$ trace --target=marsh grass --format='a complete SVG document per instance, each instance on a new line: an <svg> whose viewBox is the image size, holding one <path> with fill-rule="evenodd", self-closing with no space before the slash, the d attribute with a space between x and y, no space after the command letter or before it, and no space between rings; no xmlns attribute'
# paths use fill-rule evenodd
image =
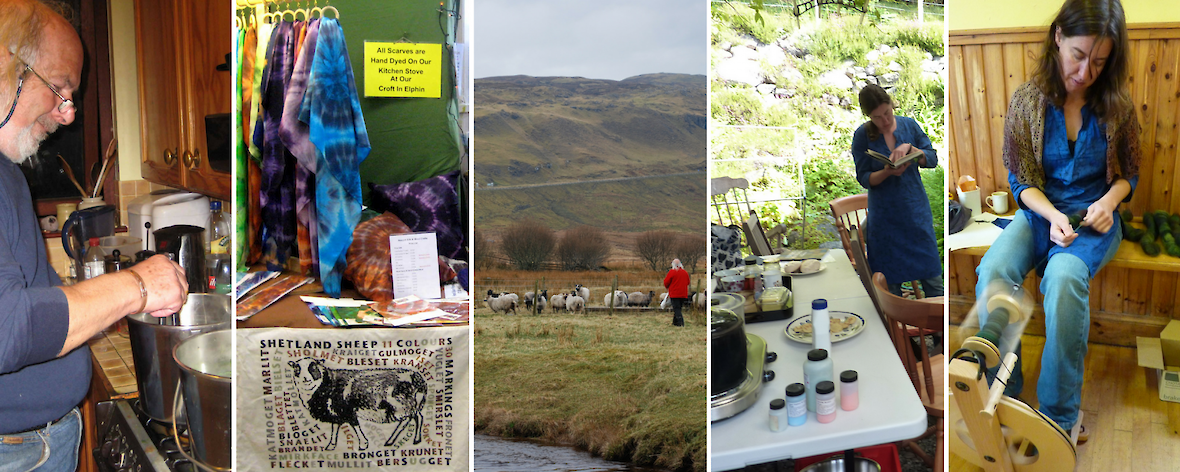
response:
<svg viewBox="0 0 1180 472"><path fill-rule="evenodd" d="M533 437L572 445L608 459L678 470L704 471L706 464L706 328L704 314L686 316L686 327L673 329L668 314L586 315L555 315L519 316L492 314L486 309L476 310L476 401L475 424L478 432L513 437ZM520 333L551 333L557 336L524 336Z"/></svg>

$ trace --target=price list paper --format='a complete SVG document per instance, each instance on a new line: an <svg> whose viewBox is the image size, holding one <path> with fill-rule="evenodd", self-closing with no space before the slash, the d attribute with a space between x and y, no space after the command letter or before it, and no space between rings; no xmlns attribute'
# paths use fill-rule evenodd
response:
<svg viewBox="0 0 1180 472"><path fill-rule="evenodd" d="M390 252L391 258L394 296L399 298L414 295L424 299L437 299L441 297L437 242L434 232L394 235L390 236Z"/></svg>

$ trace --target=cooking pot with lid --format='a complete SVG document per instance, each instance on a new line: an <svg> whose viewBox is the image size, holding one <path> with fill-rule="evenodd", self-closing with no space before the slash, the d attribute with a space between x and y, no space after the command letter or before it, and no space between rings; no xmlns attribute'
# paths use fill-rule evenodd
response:
<svg viewBox="0 0 1180 472"><path fill-rule="evenodd" d="M711 344L710 367L711 372L710 395L717 395L728 391L740 386L747 376L747 340L744 329L744 318L730 310L714 308L711 312Z"/></svg>

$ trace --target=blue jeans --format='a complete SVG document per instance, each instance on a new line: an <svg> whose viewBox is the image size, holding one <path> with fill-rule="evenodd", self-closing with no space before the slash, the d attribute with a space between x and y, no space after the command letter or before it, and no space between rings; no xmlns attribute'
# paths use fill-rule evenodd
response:
<svg viewBox="0 0 1180 472"><path fill-rule="evenodd" d="M70 472L77 469L79 449L82 429L82 422L79 410L75 408L52 426L20 434L0 436L0 472ZM20 440L18 445L16 438Z"/></svg>
<svg viewBox="0 0 1180 472"><path fill-rule="evenodd" d="M1068 432L1077 420L1082 387L1089 326L1089 288L1093 276L1084 262L1074 255L1062 253L1049 259L1040 286L1045 314L1046 338L1037 388L1039 410ZM1019 210L1013 220L986 253L976 271L978 277L976 296L982 295L989 283L997 279L1012 284L1022 284L1025 276L1042 261L1033 259L1032 243L1033 233L1023 209ZM1010 396L1020 395L1023 383L1022 363L1018 360L1004 392ZM1109 246L1102 263L1103 267L1115 255L1121 237L1116 237L1116 243ZM980 324L985 323L987 314L980 306ZM994 379L996 368L988 373L989 382ZM1122 231L1117 221L1110 231Z"/></svg>

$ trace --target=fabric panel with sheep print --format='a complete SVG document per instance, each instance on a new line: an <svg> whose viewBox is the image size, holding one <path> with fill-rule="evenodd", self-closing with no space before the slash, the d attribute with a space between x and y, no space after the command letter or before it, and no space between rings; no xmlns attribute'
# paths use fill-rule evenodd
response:
<svg viewBox="0 0 1180 472"><path fill-rule="evenodd" d="M469 470L469 430L470 340L467 326L402 330L365 330L360 337L357 330L254 329L237 331L237 470L268 471L299 467L333 471L377 470L420 471Z"/></svg>

